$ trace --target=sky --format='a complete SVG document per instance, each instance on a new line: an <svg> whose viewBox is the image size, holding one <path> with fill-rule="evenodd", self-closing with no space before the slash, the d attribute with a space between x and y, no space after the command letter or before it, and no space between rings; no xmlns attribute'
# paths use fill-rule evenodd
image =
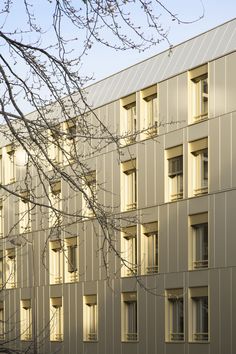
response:
<svg viewBox="0 0 236 354"><path fill-rule="evenodd" d="M175 22L171 22L164 16L160 18L163 24L167 23L166 29L169 29L169 40L173 46L193 37L236 17L236 0L202 0L202 4L200 0L178 0L173 1L167 0L163 2L175 13L179 15L181 19L191 21L200 17L202 13L202 5L203 3L205 13L203 19L191 24L185 25L179 25ZM82 70L89 75L93 75L95 81L97 81L154 55L169 48L167 43L163 43L158 46L151 48L143 53L139 53L136 51L115 52L109 49L99 46L95 46L86 59L83 64Z"/></svg>

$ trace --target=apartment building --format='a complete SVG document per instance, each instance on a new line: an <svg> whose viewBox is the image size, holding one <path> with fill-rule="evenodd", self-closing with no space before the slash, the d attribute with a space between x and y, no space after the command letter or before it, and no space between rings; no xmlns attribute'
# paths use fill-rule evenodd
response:
<svg viewBox="0 0 236 354"><path fill-rule="evenodd" d="M234 354L236 350L235 327L236 323L236 123L236 19L203 34L118 73L87 88L88 100L98 116L111 130L121 135L120 155L112 145L86 158L90 169L83 183L89 198L84 198L80 192L73 193L62 179L50 184L51 204L58 209L75 210L78 205L84 212L81 222L68 224L62 231L51 232L58 220L56 214L49 211L46 218L38 206L30 211L28 191L21 191L20 198L14 195L6 196L6 192L1 189L0 210L1 257L0 262L2 290L0 294L0 339L2 344L15 348L30 348L33 353L94 354L180 354ZM106 252L109 279L103 264L102 238L90 201L95 198L121 220L120 229L113 229L115 249L122 253L118 257L112 249ZM17 150L10 144L1 148L1 180L11 191L22 183L23 168L17 162ZM61 160L60 151L55 146L49 151L52 159ZM34 185L41 187L36 175ZM68 127L73 131L77 126Z"/></svg>

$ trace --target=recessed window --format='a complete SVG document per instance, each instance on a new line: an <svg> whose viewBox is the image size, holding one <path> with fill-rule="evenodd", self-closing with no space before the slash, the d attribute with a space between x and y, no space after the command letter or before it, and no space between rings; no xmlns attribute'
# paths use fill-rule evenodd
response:
<svg viewBox="0 0 236 354"><path fill-rule="evenodd" d="M131 342L133 341L137 341L138 337L138 326L137 305L137 293L135 292L127 292L122 294L122 340L125 341Z"/></svg>
<svg viewBox="0 0 236 354"><path fill-rule="evenodd" d="M191 233L190 234L190 269L199 269L208 267L208 213L202 213L200 214L195 214L190 216Z"/></svg>
<svg viewBox="0 0 236 354"><path fill-rule="evenodd" d="M11 248L6 250L6 288L15 288L16 286L16 252L15 248Z"/></svg>
<svg viewBox="0 0 236 354"><path fill-rule="evenodd" d="M56 126L52 127L50 131L49 130L48 142L49 144L48 149L48 153L49 159L51 163L57 165L61 164L62 160L62 148L61 150L62 143L61 134L62 136L60 124ZM50 164L49 168L51 169L52 167Z"/></svg>
<svg viewBox="0 0 236 354"><path fill-rule="evenodd" d="M30 200L30 195L29 191L24 191L20 193L19 208L19 232L22 233L30 232L31 230L31 212L29 198Z"/></svg>
<svg viewBox="0 0 236 354"><path fill-rule="evenodd" d="M143 274L153 274L158 273L159 259L158 233L158 226L157 222L153 222L155 223L150 223L142 225L142 248L143 252L142 271Z"/></svg>
<svg viewBox="0 0 236 354"><path fill-rule="evenodd" d="M2 301L0 301L0 338L1 340L4 339L5 333L5 329L4 322L5 324L4 308L4 302Z"/></svg>
<svg viewBox="0 0 236 354"><path fill-rule="evenodd" d="M0 251L0 290L3 288L4 284L3 269L3 251Z"/></svg>
<svg viewBox="0 0 236 354"><path fill-rule="evenodd" d="M15 149L13 145L11 144L7 146L6 147L6 153L5 168L5 180L6 184L14 183L16 179L16 172L15 153Z"/></svg>
<svg viewBox="0 0 236 354"><path fill-rule="evenodd" d="M133 94L121 100L122 109L121 116L121 125L122 129L121 134L122 135L124 144L130 144L134 142L135 142L136 138L137 125L136 116L136 96L137 95Z"/></svg>
<svg viewBox="0 0 236 354"><path fill-rule="evenodd" d="M97 197L97 188L96 171L92 171L86 175L84 179L84 185L83 204L83 215L86 217L93 217L95 213Z"/></svg>
<svg viewBox="0 0 236 354"><path fill-rule="evenodd" d="M65 248L65 263L66 281L69 282L74 282L78 281L78 255L77 238L75 237L71 237L73 238L68 238L64 240Z"/></svg>
<svg viewBox="0 0 236 354"><path fill-rule="evenodd" d="M208 117L208 71L207 64L193 70L189 72L190 82L190 87L191 109L191 113L192 121L195 122L199 121Z"/></svg>
<svg viewBox="0 0 236 354"><path fill-rule="evenodd" d="M122 170L121 171L121 202L122 210L124 211L128 211L136 209L137 205L137 195L136 174L136 160L134 159L135 160L130 160L122 163L121 166Z"/></svg>
<svg viewBox="0 0 236 354"><path fill-rule="evenodd" d="M84 296L84 322L83 320L84 326L84 340L87 341L96 341L98 336L98 320L97 315L98 317L97 310L97 295L86 295L88 296Z"/></svg>
<svg viewBox="0 0 236 354"><path fill-rule="evenodd" d="M136 104L134 103L131 104L124 107L126 111L126 116L127 132L127 136L126 141L130 143L134 142L136 138L135 133L136 135Z"/></svg>
<svg viewBox="0 0 236 354"><path fill-rule="evenodd" d="M175 201L183 198L183 149L182 145L166 150L168 174L168 200L171 201Z"/></svg>
<svg viewBox="0 0 236 354"><path fill-rule="evenodd" d="M122 272L122 276L133 276L137 274L137 231L136 226L131 226L123 229L121 234L122 236L121 244L122 248L121 254Z"/></svg>
<svg viewBox="0 0 236 354"><path fill-rule="evenodd" d="M141 115L141 119L143 122L143 126L144 128L142 134L143 137L151 137L155 136L158 132L158 118L159 114L158 112L157 91L157 87L156 85L143 90L141 93L143 100L142 99Z"/></svg>
<svg viewBox="0 0 236 354"><path fill-rule="evenodd" d="M64 148L63 152L64 156L64 162L65 164L72 163L76 160L76 122L73 120L67 120L69 121L65 122L65 129Z"/></svg>
<svg viewBox="0 0 236 354"><path fill-rule="evenodd" d="M190 288L190 307L189 311L190 319L190 337L192 341L197 342L203 342L208 341L209 337L209 324L208 301L208 287L201 287L199 288Z"/></svg>
<svg viewBox="0 0 236 354"><path fill-rule="evenodd" d="M60 226L62 218L61 211L62 198L61 193L61 180L57 180L50 183L50 195L49 222L49 227L55 227Z"/></svg>
<svg viewBox="0 0 236 354"><path fill-rule="evenodd" d="M49 243L50 251L49 259L50 265L49 269L50 273L50 283L53 284L58 284L62 283L63 279L63 250L62 241L60 240L55 240L50 242Z"/></svg>
<svg viewBox="0 0 236 354"><path fill-rule="evenodd" d="M0 148L0 183L3 184L4 183L3 176L3 163L2 152L2 148Z"/></svg>
<svg viewBox="0 0 236 354"><path fill-rule="evenodd" d="M4 233L4 219L3 210L4 212L3 205L3 201L1 197L0 199L0 238L2 238Z"/></svg>
<svg viewBox="0 0 236 354"><path fill-rule="evenodd" d="M63 315L62 298L60 297L54 297L50 299L50 340L53 341L63 341Z"/></svg>
<svg viewBox="0 0 236 354"><path fill-rule="evenodd" d="M21 340L31 340L32 338L32 311L31 300L29 299L23 299L25 300L21 300L21 320L20 324L21 330Z"/></svg>
<svg viewBox="0 0 236 354"><path fill-rule="evenodd" d="M183 289L171 289L166 292L167 306L167 341L183 341L184 339L184 306L183 293Z"/></svg>
<svg viewBox="0 0 236 354"><path fill-rule="evenodd" d="M208 140L209 139L206 138L195 141L194 141L189 144L190 148L191 155L192 161L190 161L190 166L192 174L193 190L193 195L197 196L203 194L208 193Z"/></svg>

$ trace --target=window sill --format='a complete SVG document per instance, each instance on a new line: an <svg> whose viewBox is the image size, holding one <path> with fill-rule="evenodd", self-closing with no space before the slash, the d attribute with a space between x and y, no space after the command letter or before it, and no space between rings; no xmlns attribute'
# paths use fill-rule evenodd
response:
<svg viewBox="0 0 236 354"><path fill-rule="evenodd" d="M62 163L63 166L65 167L70 166L76 163L77 162L76 159L73 159L69 160L67 162L67 160Z"/></svg>
<svg viewBox="0 0 236 354"><path fill-rule="evenodd" d="M204 118L197 120L192 120L192 118L188 125L192 126L191 125L199 124L199 123L207 121L209 118L208 117L204 117Z"/></svg>
<svg viewBox="0 0 236 354"><path fill-rule="evenodd" d="M60 339L50 339L50 342L59 343L63 342L63 339L58 340Z"/></svg>
<svg viewBox="0 0 236 354"><path fill-rule="evenodd" d="M136 208L127 210L126 209L122 209L121 212L122 213L127 213L137 211L138 207L137 209L137 205Z"/></svg>
<svg viewBox="0 0 236 354"><path fill-rule="evenodd" d="M141 274L142 275L146 275L144 276L148 275L146 276L155 275L159 273L159 269L153 270L155 269L147 271L146 271ZM152 268L155 268L155 265L154 267ZM156 266L157 267L158 269L158 266Z"/></svg>
<svg viewBox="0 0 236 354"><path fill-rule="evenodd" d="M136 273L133 273L129 275L122 275L121 278L131 278L140 276Z"/></svg>
<svg viewBox="0 0 236 354"><path fill-rule="evenodd" d="M32 229L29 229L19 232L20 235L24 235L32 232ZM0 235L0 237L1 237L1 236Z"/></svg>
<svg viewBox="0 0 236 354"><path fill-rule="evenodd" d="M24 342L31 342L34 340L31 338L29 339L25 338L21 338L21 341Z"/></svg>
<svg viewBox="0 0 236 354"><path fill-rule="evenodd" d="M202 188L198 189L200 190L195 190L192 196L192 197L196 197L208 194L208 187L204 187Z"/></svg>
<svg viewBox="0 0 236 354"><path fill-rule="evenodd" d="M9 181L2 185L7 185L5 186L9 185L14 184L16 181L16 179Z"/></svg>
<svg viewBox="0 0 236 354"><path fill-rule="evenodd" d="M6 286L6 290L11 290L16 289L16 285L11 285L13 286Z"/></svg>
<svg viewBox="0 0 236 354"><path fill-rule="evenodd" d="M135 340L123 340L120 342L125 343L138 343L139 341L139 339Z"/></svg>
<svg viewBox="0 0 236 354"><path fill-rule="evenodd" d="M142 141L153 139L156 139L154 138L158 137L158 133L157 131L153 132L155 131L151 132L152 131L144 133L143 134L141 140Z"/></svg>
<svg viewBox="0 0 236 354"><path fill-rule="evenodd" d="M187 198L179 197L181 198L177 198L172 200L168 200L167 203L172 203L180 201L184 199L185 199Z"/></svg>
<svg viewBox="0 0 236 354"><path fill-rule="evenodd" d="M83 217L82 221L87 221L92 220L96 218L96 215L92 214L90 215L83 215Z"/></svg>
<svg viewBox="0 0 236 354"><path fill-rule="evenodd" d="M210 193L203 193L205 194L191 195L193 194L190 195L186 198L184 199L194 199L203 197L207 197L209 194Z"/></svg>
<svg viewBox="0 0 236 354"><path fill-rule="evenodd" d="M134 137L129 137L131 138L125 138L125 141L123 146L129 146L136 143L136 137L132 138ZM136 133L135 134L136 136Z"/></svg>
<svg viewBox="0 0 236 354"><path fill-rule="evenodd" d="M136 138L135 140L133 140L129 142L123 142L121 143L120 148L124 148L129 147L137 143L137 142Z"/></svg>
<svg viewBox="0 0 236 354"><path fill-rule="evenodd" d="M152 273L143 273L140 275L145 276L154 276L160 274L159 272L154 272Z"/></svg>
<svg viewBox="0 0 236 354"><path fill-rule="evenodd" d="M205 269L205 271L209 270L209 265L208 267L194 268L189 268L188 271L193 272L200 271L204 271Z"/></svg>
<svg viewBox="0 0 236 354"><path fill-rule="evenodd" d="M137 204L138 203L134 202L130 204L127 204L124 209L124 211L130 211L138 209L137 208Z"/></svg>

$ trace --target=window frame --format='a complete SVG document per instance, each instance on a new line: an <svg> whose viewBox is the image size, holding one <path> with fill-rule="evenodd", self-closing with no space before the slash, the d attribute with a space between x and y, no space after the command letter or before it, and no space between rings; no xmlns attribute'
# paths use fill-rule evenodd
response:
<svg viewBox="0 0 236 354"><path fill-rule="evenodd" d="M138 255L137 234L137 227L135 226L129 226L127 227L122 229L121 232L121 265L122 267L121 272L121 276L124 277L129 277L136 276L138 273L138 258L137 260Z"/></svg>
<svg viewBox="0 0 236 354"><path fill-rule="evenodd" d="M65 263L64 267L65 271L65 280L70 283L77 282L79 277L79 267L78 262L79 264L78 244L77 237L72 237L64 239L65 251L65 258L64 256ZM73 250L74 255L72 261L70 260L71 256L70 252L73 248Z"/></svg>
<svg viewBox="0 0 236 354"><path fill-rule="evenodd" d="M129 160L121 163L121 205L122 211L131 211L136 209L137 207L137 176L136 159L132 159L134 160Z"/></svg>
<svg viewBox="0 0 236 354"><path fill-rule="evenodd" d="M65 133L63 145L63 161L64 165L66 165L74 163L76 158L76 143L77 127L76 120L72 119L65 122L64 123L64 131Z"/></svg>
<svg viewBox="0 0 236 354"><path fill-rule="evenodd" d="M122 307L121 305L121 324L122 342L137 342L138 340L138 309L137 292L125 292L121 294Z"/></svg>
<svg viewBox="0 0 236 354"><path fill-rule="evenodd" d="M49 198L50 198L49 205L50 206L49 211L49 226L50 228L54 228L60 226L62 221L62 217L61 213L62 207L62 185L61 180L55 180L50 183Z"/></svg>
<svg viewBox="0 0 236 354"><path fill-rule="evenodd" d="M142 274L147 275L157 274L159 271L159 244L158 223L156 222L152 222L144 224L143 224L141 229L142 231L142 263L141 261L142 267ZM155 247L150 247L150 243L154 246ZM150 252L150 248L152 248L151 255ZM154 238L154 240L150 239Z"/></svg>
<svg viewBox="0 0 236 354"><path fill-rule="evenodd" d="M179 145L172 148L170 148L166 149L166 164L167 186L167 201L172 202L174 202L183 199L184 195L184 166L183 149L183 145Z"/></svg>
<svg viewBox="0 0 236 354"><path fill-rule="evenodd" d="M29 198L30 200L30 192L28 191L24 191L20 193L19 206L19 233L21 234L31 232L31 212Z"/></svg>
<svg viewBox="0 0 236 354"><path fill-rule="evenodd" d="M32 340L32 308L31 299L22 299L21 302L21 318L20 327L21 335L20 333L21 340L28 341Z"/></svg>
<svg viewBox="0 0 236 354"><path fill-rule="evenodd" d="M155 93L151 95L146 97L143 97L144 113L144 129L145 137L148 138L155 137L158 133L158 121L159 117L158 102L158 98L157 93Z"/></svg>
<svg viewBox="0 0 236 354"><path fill-rule="evenodd" d="M154 136L157 132L157 121L158 117L157 104L157 94L157 93L144 98L145 103L145 111L146 123L146 127L149 131L150 130L153 128L155 129L154 132Z"/></svg>
<svg viewBox="0 0 236 354"><path fill-rule="evenodd" d="M3 176L4 178L3 169L3 157L2 153L3 149L1 147L0 149L0 183L3 184L4 184L4 180Z"/></svg>
<svg viewBox="0 0 236 354"><path fill-rule="evenodd" d="M200 343L204 343L209 342L210 333L209 312L209 300L208 287L201 287L197 288L189 288L189 314L190 318L189 320L190 324L189 329L189 337L191 342ZM207 300L207 309L206 311L207 315L207 319L203 311L205 307L201 306L202 302ZM205 326L208 331L203 331ZM204 317L207 322L208 323L204 323Z"/></svg>
<svg viewBox="0 0 236 354"><path fill-rule="evenodd" d="M121 99L120 102L120 116L121 142L124 146L132 144L136 141L137 137L136 138L137 126L137 106L136 93L135 93Z"/></svg>
<svg viewBox="0 0 236 354"><path fill-rule="evenodd" d="M63 244L62 240L58 239L54 239L56 240L50 240L49 243L49 264L50 280L50 284L59 284L63 283L63 265L64 251Z"/></svg>
<svg viewBox="0 0 236 354"><path fill-rule="evenodd" d="M189 215L189 270L194 270L207 269L209 266L209 229L208 212L205 212L196 214ZM207 236L203 235L204 239L199 241L198 237L202 237L202 233L198 234L197 233L200 228L204 228L204 230L207 230ZM198 243L204 248L199 251L199 257L197 253L198 247ZM202 255L207 255L207 259L198 259ZM206 241L204 237L207 237L207 243L203 241ZM204 249L205 245L207 249Z"/></svg>
<svg viewBox="0 0 236 354"><path fill-rule="evenodd" d="M50 300L50 341L55 341L59 342L63 341L64 332L64 328L63 319L64 321L63 314L63 298L61 297L51 297Z"/></svg>
<svg viewBox="0 0 236 354"><path fill-rule="evenodd" d="M6 249L5 263L6 265L6 289L9 289L16 288L17 282L17 265L16 248L8 248L10 249ZM13 268L13 270L10 269Z"/></svg>
<svg viewBox="0 0 236 354"><path fill-rule="evenodd" d="M124 133L125 135L125 139L126 145L128 145L133 143L136 141L137 123L137 112L136 101L122 107L125 111L125 129Z"/></svg>
<svg viewBox="0 0 236 354"><path fill-rule="evenodd" d="M98 341L98 307L97 296L98 295L95 294L91 295L86 295L83 297L84 301L83 302L84 306L83 311L83 341L88 342L94 342Z"/></svg>
<svg viewBox="0 0 236 354"><path fill-rule="evenodd" d="M189 71L189 85L190 107L190 120L192 123L196 123L206 119L208 119L209 111L209 85L208 68L208 64L206 64Z"/></svg>
<svg viewBox="0 0 236 354"><path fill-rule="evenodd" d="M184 297L184 291L182 287L177 289L170 289L166 290L166 342L183 342L185 339L185 312L184 305L185 307Z"/></svg>
<svg viewBox="0 0 236 354"><path fill-rule="evenodd" d="M6 156L5 165L5 183L8 185L16 182L16 170L15 151L15 147L11 144L6 146L6 153L5 158Z"/></svg>
<svg viewBox="0 0 236 354"><path fill-rule="evenodd" d="M193 192L194 196L196 196L208 193L208 149L204 149L204 150L197 151L193 154L194 156L194 174L196 179L195 180ZM205 165L205 161L207 161L207 178L205 178L206 169ZM207 152L207 160L205 160L205 158L204 154L206 154ZM207 180L207 183L204 181Z"/></svg>
<svg viewBox="0 0 236 354"><path fill-rule="evenodd" d="M194 234L193 236L194 238L194 247L193 252L194 256L193 263L193 269L196 270L204 268L208 268L208 223L206 223L202 224L192 225ZM207 258L204 257L207 252ZM207 230L207 234L205 234L205 230ZM207 239L207 246L206 243L206 237ZM203 233L201 229L205 229L203 231Z"/></svg>
<svg viewBox="0 0 236 354"><path fill-rule="evenodd" d="M208 141L208 137L204 137L193 141L188 142L189 158L189 165L188 170L190 178L189 179L189 196L196 196L203 195L208 193L209 185L209 154Z"/></svg>
<svg viewBox="0 0 236 354"><path fill-rule="evenodd" d="M0 340L4 340L5 336L5 310L4 301L0 301Z"/></svg>
<svg viewBox="0 0 236 354"><path fill-rule="evenodd" d="M0 238L3 238L4 236L4 207L3 200L4 199L0 198Z"/></svg>
<svg viewBox="0 0 236 354"><path fill-rule="evenodd" d="M94 210L96 206L97 196L97 175L96 170L94 170L90 172L84 177L83 186L83 188L85 192L86 193L82 195L82 203L83 217L86 218L90 218L95 216ZM92 204L91 206L89 200L92 199Z"/></svg>
<svg viewBox="0 0 236 354"><path fill-rule="evenodd" d="M5 278L4 271L4 254L3 250L0 250L0 290L2 290L3 289L5 285L4 282Z"/></svg>
<svg viewBox="0 0 236 354"><path fill-rule="evenodd" d="M52 127L48 132L48 155L51 162L50 164L49 162L49 167L50 171L53 168L51 164L52 163L56 165L61 165L62 163L62 150L61 146L63 145L62 135L63 137L63 129L61 123L57 125Z"/></svg>

